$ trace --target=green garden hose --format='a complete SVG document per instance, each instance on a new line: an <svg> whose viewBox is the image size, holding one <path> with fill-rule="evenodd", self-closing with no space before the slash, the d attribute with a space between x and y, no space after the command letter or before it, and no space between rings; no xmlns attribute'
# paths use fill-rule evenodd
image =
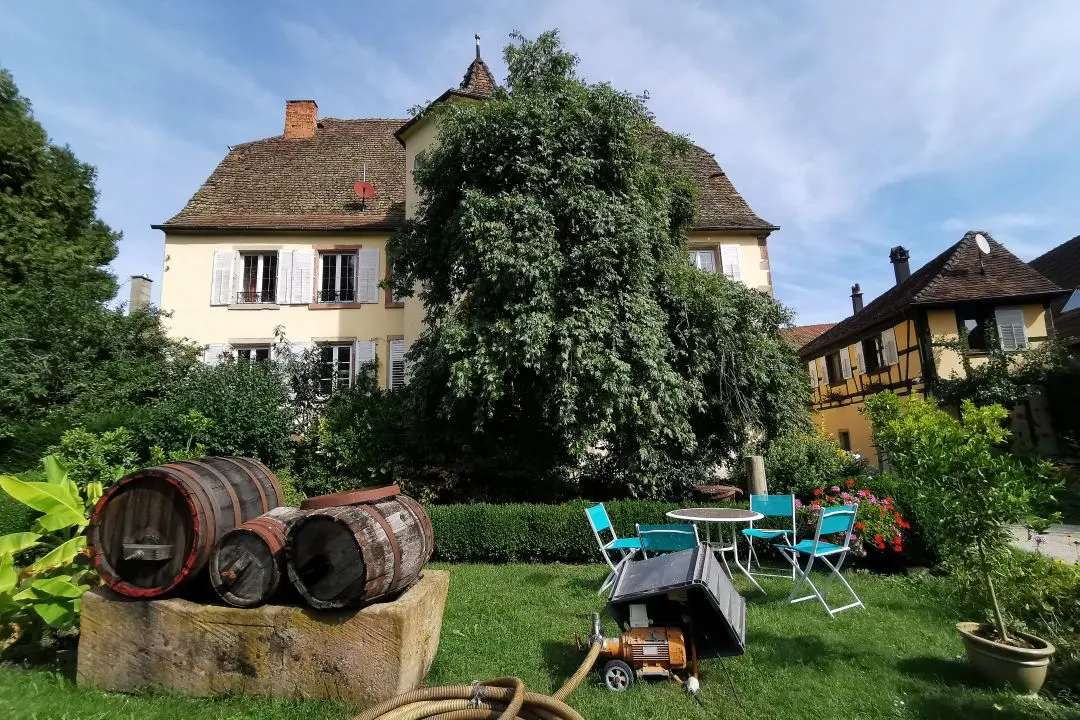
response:
<svg viewBox="0 0 1080 720"><path fill-rule="evenodd" d="M427 688L405 693L387 701L357 716L355 720L583 720L580 714L564 702L591 670L601 649L601 644L594 642L581 665L571 678L551 696L526 691L521 679L511 677L497 678L483 683Z"/></svg>

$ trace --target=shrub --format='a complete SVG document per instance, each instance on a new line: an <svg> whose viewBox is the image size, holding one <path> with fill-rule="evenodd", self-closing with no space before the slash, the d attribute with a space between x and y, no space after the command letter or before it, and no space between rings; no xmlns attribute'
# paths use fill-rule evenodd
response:
<svg viewBox="0 0 1080 720"><path fill-rule="evenodd" d="M585 516L585 509L592 503L581 500L557 505L529 504L485 504L437 505L425 507L433 523L437 559L449 562L551 562L588 563L601 561L598 545ZM660 501L618 500L604 503L616 531L620 537L636 535L635 523L671 523L664 513L684 506Z"/></svg>
<svg viewBox="0 0 1080 720"><path fill-rule="evenodd" d="M0 651L19 641L38 642L46 630L65 631L78 626L80 599L96 578L85 557L87 514L101 495L102 485L91 480L82 490L68 477L67 469L55 456L47 456L43 461L45 472L45 482L28 482L12 476L0 475L0 486L6 495L17 499L41 515L28 531L19 531L0 536L0 626L4 635L0 640Z"/></svg>
<svg viewBox="0 0 1080 720"><path fill-rule="evenodd" d="M1080 567L1036 553L1015 550L1007 564L1006 581L1000 583L999 597L1015 625L1042 634L1080 659Z"/></svg>
<svg viewBox="0 0 1080 720"><path fill-rule="evenodd" d="M764 456L766 476L770 493L779 494L792 493L803 497L816 488L828 487L843 479L856 476L866 471L866 464L855 456L840 449L839 445L819 428L811 432L795 432L778 437L767 447Z"/></svg>
<svg viewBox="0 0 1080 720"><path fill-rule="evenodd" d="M402 442L402 427L400 394L379 389L377 367L371 364L369 372L359 372L353 386L333 393L327 402L317 423L314 438L306 440L300 455L304 460L304 488L314 493L336 492L366 485L384 485L393 481L395 465Z"/></svg>
<svg viewBox="0 0 1080 720"><path fill-rule="evenodd" d="M81 488L92 482L97 482L107 485L136 465L137 459L132 447L132 434L124 427L100 433L94 433L80 427L65 432L57 446L49 450L67 466L70 478Z"/></svg>
<svg viewBox="0 0 1080 720"><path fill-rule="evenodd" d="M796 500L799 519L806 532L805 536L812 537L816 527L818 509L825 507L834 507L857 504L856 520L851 538L853 551L864 552L866 548L875 548L881 551L887 550L901 554L909 525L902 517L891 496L880 497L862 483L863 478L849 478L836 485L816 488L811 492L811 499L808 505Z"/></svg>
<svg viewBox="0 0 1080 720"><path fill-rule="evenodd" d="M239 363L230 361L211 367L194 368L185 381L172 387L163 400L151 408L141 426L136 429L141 450L147 457L152 446L175 450L188 447L192 440L189 419L193 410L212 423L197 441L204 445L208 454L253 457L272 467L287 467L292 455L291 431L294 416L285 380L274 363Z"/></svg>
<svg viewBox="0 0 1080 720"><path fill-rule="evenodd" d="M911 485L927 538L965 589L974 596L982 595L983 607L992 609L999 640L1008 642L1006 609L995 595L995 581L1007 577L1013 539L1007 524L1024 521L1052 498L1054 468L1049 463L1013 456L1004 449L1009 433L1003 426L1008 411L997 405L978 407L965 399L958 418L938 408L935 402L913 395L902 400L889 391L872 396L867 403L876 443L898 475Z"/></svg>
<svg viewBox="0 0 1080 720"><path fill-rule="evenodd" d="M299 489L296 481L291 473L287 470L276 470L274 472L283 491L284 501L284 505L292 507L298 507L307 497L304 492Z"/></svg>

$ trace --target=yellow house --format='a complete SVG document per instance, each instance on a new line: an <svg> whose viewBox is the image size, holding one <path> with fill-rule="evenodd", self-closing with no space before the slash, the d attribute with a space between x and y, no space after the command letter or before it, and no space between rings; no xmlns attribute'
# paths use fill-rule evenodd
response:
<svg viewBox="0 0 1080 720"><path fill-rule="evenodd" d="M178 214L156 228L166 233L161 301L170 334L204 345L206 362L215 363L227 354L244 360L269 358L276 328L280 327L297 350L318 346L325 364L327 385L350 383L359 364L378 359L383 387L396 387L406 381L406 352L423 327L424 309L416 299L397 299L379 285L389 270L386 246L389 235L417 210L418 197L411 173L437 138L436 121L427 112L410 119L319 119L315 100L291 100L286 103L283 135L232 146L224 159ZM696 146L687 158L677 159L699 188L699 208L689 238L691 262L707 272L720 272L768 293L772 288L766 239L777 228L758 217L736 190L710 153ZM447 91L434 102L484 102L497 84L480 55L478 38L475 56L458 87Z"/></svg>
<svg viewBox="0 0 1080 720"><path fill-rule="evenodd" d="M941 344L958 339L961 326L967 329L974 365L986 360L977 354L986 348L986 329L994 325L1004 350L1021 352L1046 340L1053 332L1047 307L1065 292L986 234L973 231L912 274L909 269L909 253L902 247L893 248L890 255L897 284L864 307L858 284L852 287L853 314L825 331L799 350L800 357L807 363L816 421L846 450L858 453L874 464L878 460L867 419L860 412L867 396L888 388L901 396L913 393L932 394L935 379L958 376L964 371L959 353ZM1032 434L1033 422L1017 423L1014 416L1014 432ZM1028 419L1041 409L1027 406Z"/></svg>

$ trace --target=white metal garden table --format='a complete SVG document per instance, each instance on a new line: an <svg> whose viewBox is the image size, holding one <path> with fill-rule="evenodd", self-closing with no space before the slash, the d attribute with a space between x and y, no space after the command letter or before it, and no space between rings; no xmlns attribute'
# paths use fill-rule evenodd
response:
<svg viewBox="0 0 1080 720"><path fill-rule="evenodd" d="M739 524L761 520L764 516L760 513L746 509L730 508L687 508L670 511L666 514L669 518L697 523L704 523L706 532L706 544L717 553L729 577L733 577L725 553L732 552L734 564L750 581L759 591L764 591L747 569L740 563L738 552ZM719 540L714 543L711 539L710 527L711 523L718 523L720 527L718 532ZM725 525L731 528L731 541L728 545L724 529Z"/></svg>

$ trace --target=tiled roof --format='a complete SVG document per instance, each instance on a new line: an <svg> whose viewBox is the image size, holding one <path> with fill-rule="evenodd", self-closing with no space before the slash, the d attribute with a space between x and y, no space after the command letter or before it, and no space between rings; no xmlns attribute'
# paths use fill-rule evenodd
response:
<svg viewBox="0 0 1080 720"><path fill-rule="evenodd" d="M834 326L836 323L825 323L812 325L798 326L782 329L781 332L786 341L798 350L817 337Z"/></svg>
<svg viewBox="0 0 1080 720"><path fill-rule="evenodd" d="M185 207L158 229L190 231L296 229L325 230L394 229L403 221L407 174L402 136L424 113L409 119L324 119L319 121L313 137L285 139L281 136L235 145ZM688 173L698 187L698 205L693 230L750 229L768 233L777 228L758 217L738 193L711 153L695 145L686 156L673 159L673 163ZM498 86L486 63L481 59L477 35L477 51L458 88L445 91L432 105L453 97L484 99ZM366 178L377 194L362 204L353 192L354 182Z"/></svg>
<svg viewBox="0 0 1080 720"><path fill-rule="evenodd" d="M458 89L464 92L477 95L488 95L496 88L497 84L486 63L482 60L478 51L475 59L469 66Z"/></svg>
<svg viewBox="0 0 1080 720"><path fill-rule="evenodd" d="M687 156L676 159L675 164L688 173L698 188L697 210L693 224L694 229L703 230L741 228L771 231L778 228L756 215L744 198L740 195L726 174L721 168L712 153L694 144Z"/></svg>
<svg viewBox="0 0 1080 720"><path fill-rule="evenodd" d="M280 136L233 146L218 167L179 213L158 227L168 230L215 230L306 229L313 230L394 229L403 221L406 180L405 153L395 134L406 120L388 119L329 119L321 119L313 137L287 140ZM733 229L775 230L774 226L759 218L736 190L711 154L694 145L688 155L672 160L690 175L699 188L698 209L693 228L702 230ZM353 190L353 184L365 176L375 188L377 194L362 205Z"/></svg>
<svg viewBox="0 0 1080 720"><path fill-rule="evenodd" d="M1028 263L1043 275L1063 288L1074 290L1080 287L1080 234L1070 240L1054 248ZM1052 302L1050 308L1053 314L1055 328L1059 336L1070 339L1074 342L1080 341L1080 309L1074 309L1064 313L1060 312L1070 297L1064 296Z"/></svg>
<svg viewBox="0 0 1080 720"><path fill-rule="evenodd" d="M287 140L281 136L235 145L182 210L162 226L167 229L386 229L398 227L404 218L405 174L405 152L393 133L406 121L399 119L340 120L327 118L320 121L313 137ZM364 178L366 168L366 179L376 190L375 196L362 203L353 190L354 183Z"/></svg>
<svg viewBox="0 0 1080 720"><path fill-rule="evenodd" d="M1058 246L1029 262L1030 266L1034 268L1044 276L1063 288L1072 289L1080 287L1080 234L1070 240Z"/></svg>
<svg viewBox="0 0 1080 720"><path fill-rule="evenodd" d="M801 349L798 354L805 359L810 359L859 339L865 334L898 317L909 307L943 305L979 300L1014 300L1020 297L1055 297L1063 293L1062 289L1015 256L986 232L980 233L987 238L992 252L984 256L978 249L975 238L979 231L968 231L961 240L867 305L860 311L837 324Z"/></svg>

